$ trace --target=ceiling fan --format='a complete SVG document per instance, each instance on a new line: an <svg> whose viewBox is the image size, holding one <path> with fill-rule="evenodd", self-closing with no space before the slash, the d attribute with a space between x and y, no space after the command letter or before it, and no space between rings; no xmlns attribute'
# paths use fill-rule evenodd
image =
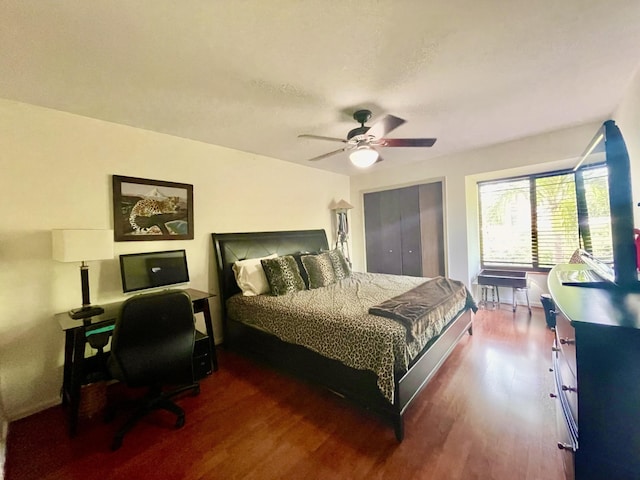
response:
<svg viewBox="0 0 640 480"><path fill-rule="evenodd" d="M372 113L368 110L358 110L352 116L361 126L350 130L346 139L307 134L300 134L298 138L309 138L340 142L345 143L344 147L310 159L308 161L317 161L345 151L351 151L349 158L354 165L364 168L383 160L377 149L381 147L430 147L436 142L436 138L407 138L401 139L383 138L390 132L407 121L392 115L386 115L378 120L370 127L365 126L366 122L370 120Z"/></svg>

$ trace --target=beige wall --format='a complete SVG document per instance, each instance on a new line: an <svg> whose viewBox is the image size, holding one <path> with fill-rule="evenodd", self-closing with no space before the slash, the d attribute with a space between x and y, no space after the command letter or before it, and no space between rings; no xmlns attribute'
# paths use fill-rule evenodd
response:
<svg viewBox="0 0 640 480"><path fill-rule="evenodd" d="M349 177L238 151L10 101L0 100L0 186L5 199L0 234L0 403L9 419L15 419L58 402L62 376L63 333L51 315L80 305L79 265L59 263L51 259L50 231L55 228L112 228L111 174L115 174L193 184L194 191L195 239L188 241L124 242L115 244L114 260L90 263L91 300L94 304L122 298L117 255L123 253L181 248L187 249L192 288L217 292L217 280L213 274L214 262L210 233L217 232L326 228L331 243L331 201L349 197ZM213 301L215 330L220 333L218 305Z"/></svg>
<svg viewBox="0 0 640 480"><path fill-rule="evenodd" d="M612 117L616 122L620 129L624 137L630 158L631 170L632 170L635 226L640 229L640 207L637 206L640 201L640 67L631 82L622 102Z"/></svg>

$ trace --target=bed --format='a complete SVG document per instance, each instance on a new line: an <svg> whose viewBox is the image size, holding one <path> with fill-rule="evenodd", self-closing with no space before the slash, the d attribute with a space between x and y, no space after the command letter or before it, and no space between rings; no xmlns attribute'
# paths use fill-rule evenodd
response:
<svg viewBox="0 0 640 480"><path fill-rule="evenodd" d="M442 364L465 333L472 334L472 321L475 304L465 288L467 297L446 305L439 318L433 313L434 318L427 328L414 333L393 319L369 313L370 309L384 305L385 301L426 285L424 278L354 272L347 277L329 285L279 296L265 295L243 296L232 269L235 262L276 255L280 256L329 250L325 230L301 230L272 232L212 234L217 266L225 346L245 353L296 376L324 387L364 408L371 410L391 423L398 441L404 438L404 415L408 407Z"/></svg>

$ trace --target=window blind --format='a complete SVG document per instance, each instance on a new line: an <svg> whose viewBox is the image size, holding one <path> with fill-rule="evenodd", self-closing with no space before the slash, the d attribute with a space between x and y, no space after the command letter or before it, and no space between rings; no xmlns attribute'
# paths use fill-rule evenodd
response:
<svg viewBox="0 0 640 480"><path fill-rule="evenodd" d="M607 170L604 165L575 173L571 171L553 172L515 178L479 183L480 229L481 259L482 267L522 268L536 270L547 270L559 263L566 263L577 248L584 248L601 258L612 252L610 215L607 186Z"/></svg>

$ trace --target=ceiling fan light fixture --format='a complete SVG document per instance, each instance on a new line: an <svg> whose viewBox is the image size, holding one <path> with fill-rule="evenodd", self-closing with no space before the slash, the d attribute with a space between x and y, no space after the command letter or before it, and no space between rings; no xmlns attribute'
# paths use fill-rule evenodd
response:
<svg viewBox="0 0 640 480"><path fill-rule="evenodd" d="M366 168L383 159L379 156L378 148L389 147L431 147L435 142L436 138L386 138L387 134L406 122L404 119L390 115L386 115L379 119L370 127L364 124L371 118L371 110L359 110L352 115L361 126L348 131L346 139L308 134L302 134L297 136L344 143L344 147L309 159L309 161L317 161L346 151L350 152L349 158L353 165L359 168Z"/></svg>
<svg viewBox="0 0 640 480"><path fill-rule="evenodd" d="M359 147L355 150L350 153L349 158L353 165L360 168L366 168L372 166L378 159L378 152L370 147L365 145Z"/></svg>

